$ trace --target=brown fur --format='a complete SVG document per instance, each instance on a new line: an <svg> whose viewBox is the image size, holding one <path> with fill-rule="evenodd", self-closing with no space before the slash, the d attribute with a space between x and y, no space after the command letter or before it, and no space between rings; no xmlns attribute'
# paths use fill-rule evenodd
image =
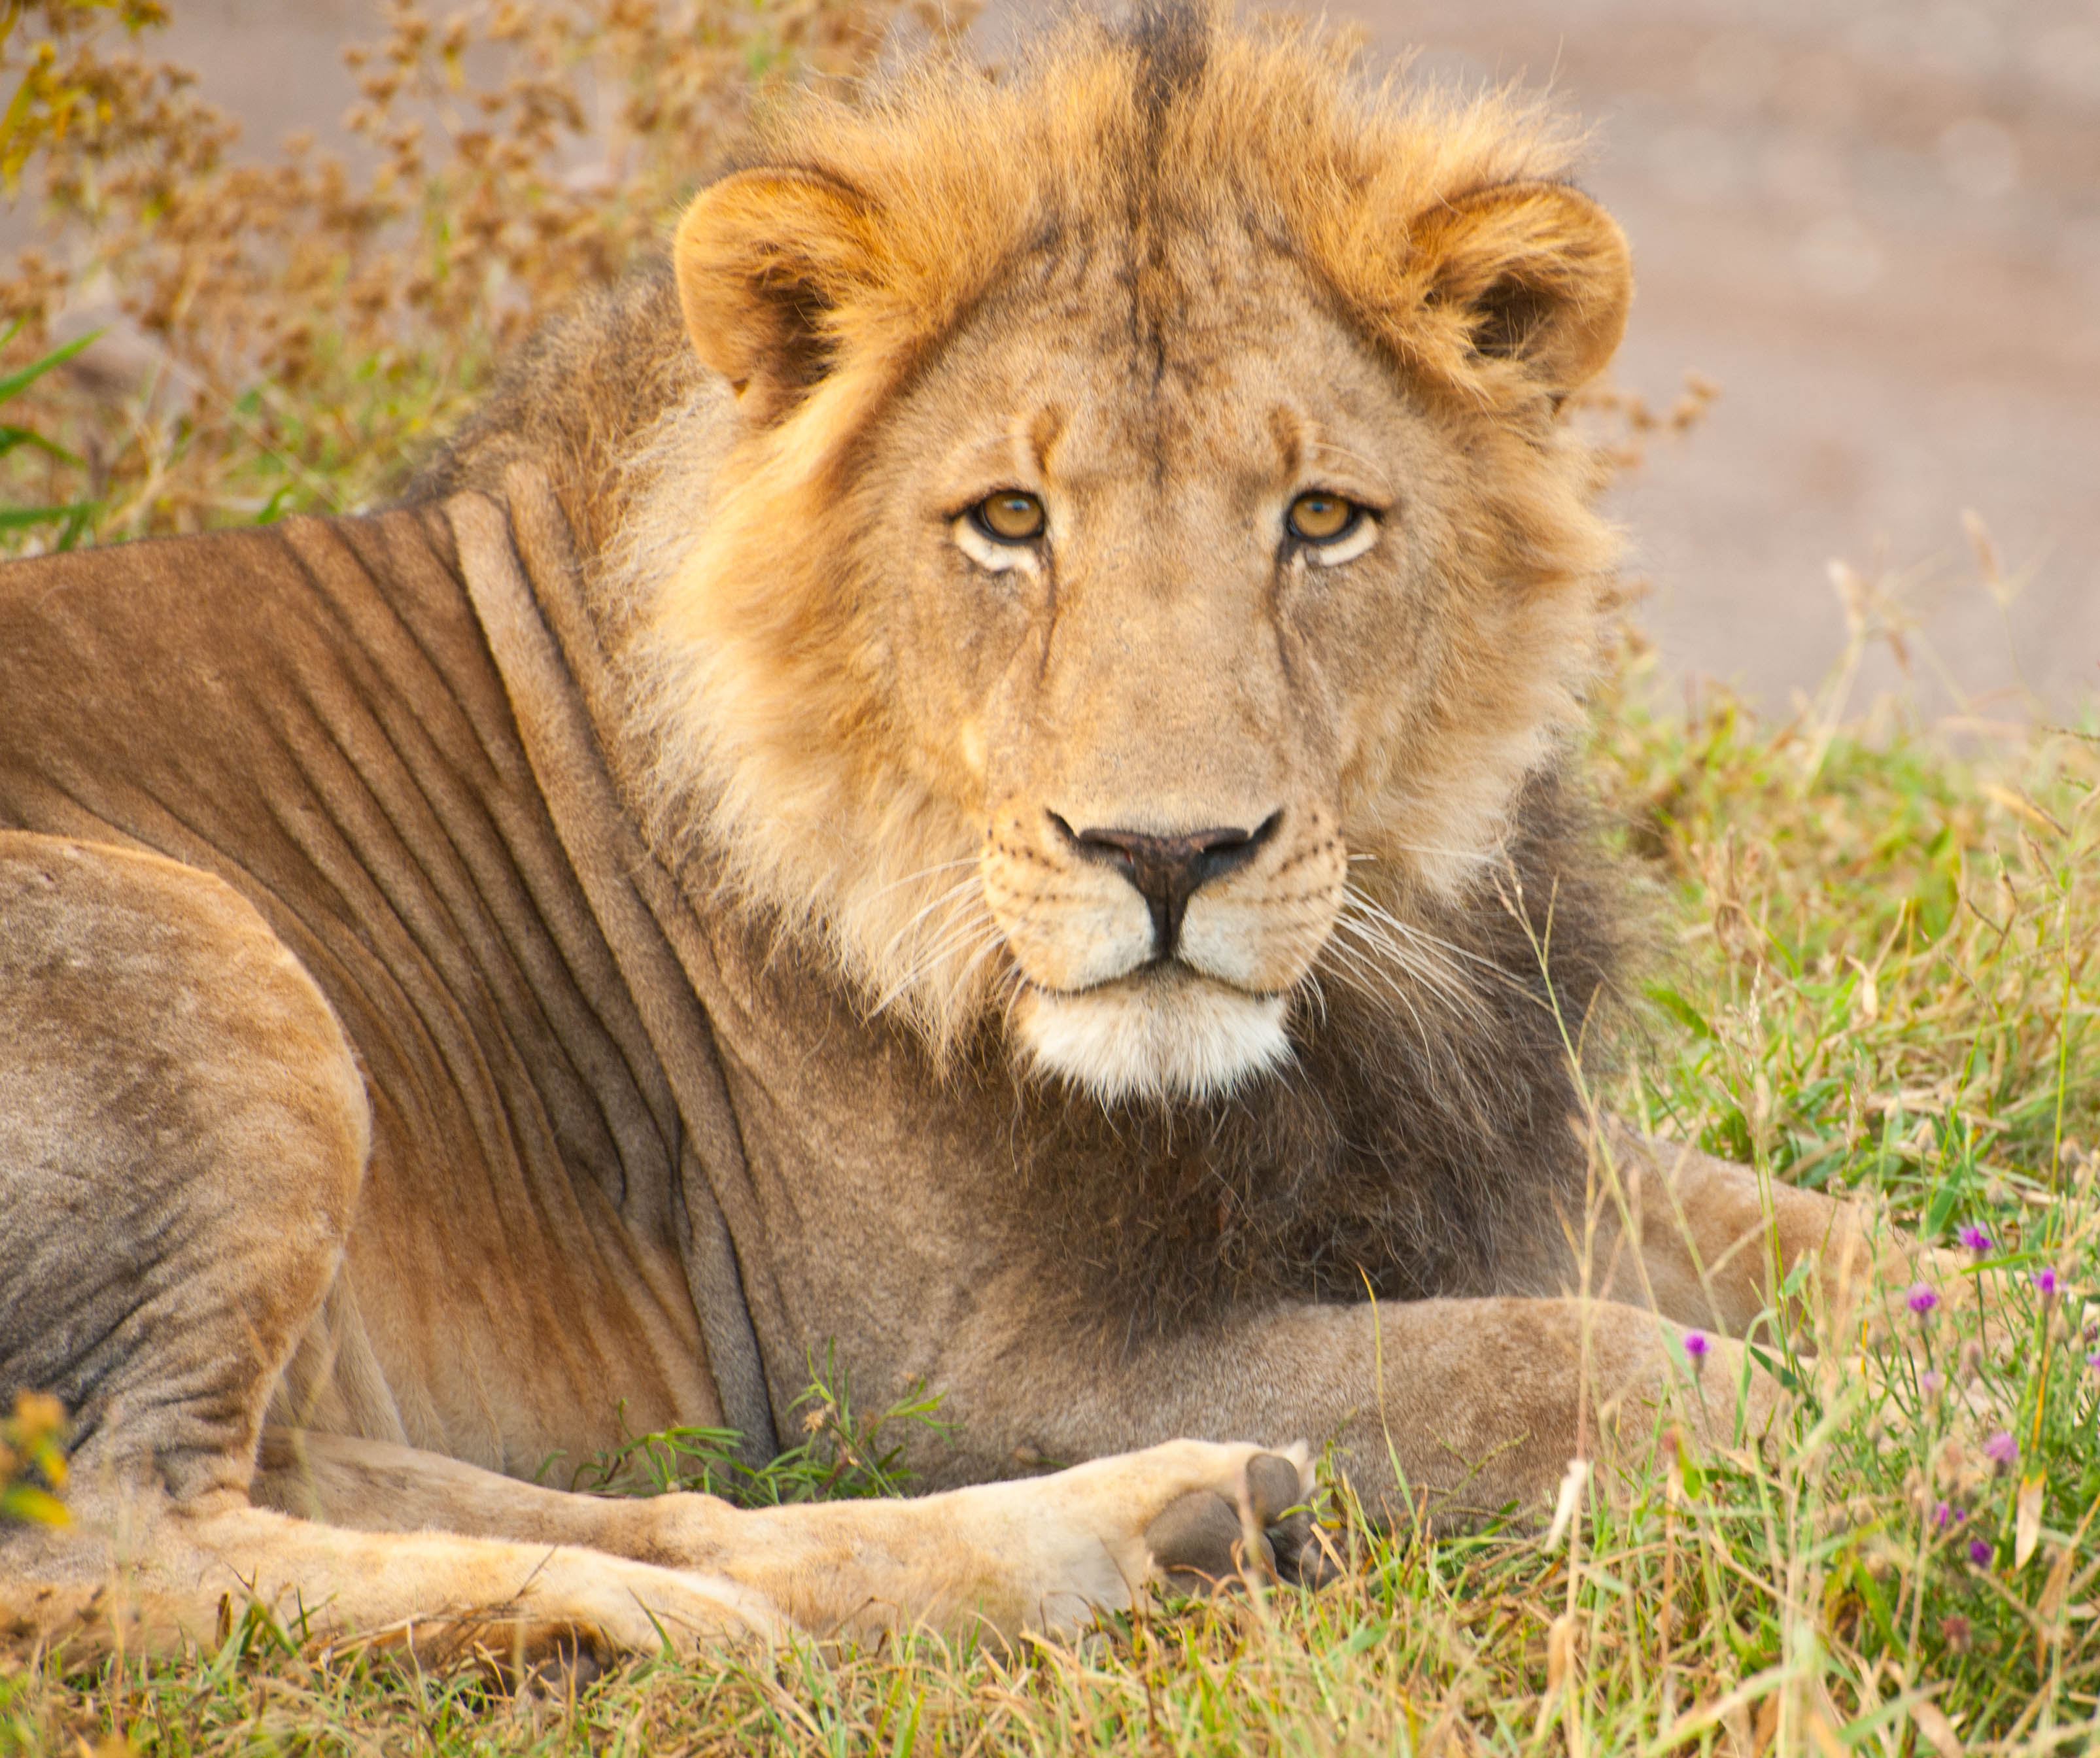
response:
<svg viewBox="0 0 2100 1758"><path fill-rule="evenodd" d="M81 1407L80 1526L0 1547L0 1626L45 1631L135 1594L143 1629L201 1632L238 1591L334 1628L584 1633L614 1645L912 1621L1068 1629L1163 1576L1226 1568L1300 1479L1207 1435L1328 1440L1371 1501L1429 1489L1463 1510L1547 1494L1577 1448L1642 1453L1674 1373L1671 1321L1742 1330L1767 1305L1772 1269L1815 1257L1833 1295L1860 1266L1858 1216L1701 1158L1576 1133L1582 1101L1568 1049L1609 1012L1621 915L1563 766L1612 548L1560 403L1609 356L1630 294L1624 243L1538 114L1503 96L1457 103L1364 83L1317 34L1246 31L1186 7L1069 29L1007 82L932 63L861 102L801 101L685 217L671 261L584 305L530 349L402 510L22 564L1 581L0 945L40 949L0 974L0 1386L61 1385ZM827 1346L873 1403L924 1380L960 1433L915 1451L933 1500L743 1514L698 1496L616 1506L509 1481L664 1423L732 1423L762 1457ZM1190 895L1174 944L1093 834L1237 837L1240 855ZM1689 1424L1723 1438L1770 1419L1774 1389L1719 1343ZM1027 551L992 543L966 510L995 490L1038 495L1046 532ZM1290 536L1288 508L1312 491L1370 510L1324 547ZM986 1483L1050 1459L1093 1462L1038 1480Z"/></svg>
<svg viewBox="0 0 2100 1758"><path fill-rule="evenodd" d="M1481 1294L1525 1279L1542 1224L1554 1228L1582 1212L1586 1157L1574 1120L1582 1114L1568 1039L1606 1036L1620 917L1578 814L1570 816L1551 776L1532 784L1506 868L1466 909L1424 897L1421 916L1462 952L1473 978L1462 1009L1430 991L1405 1005L1338 981L1295 1023L1295 1061L1217 1100L1102 1106L1088 1098L1013 1077L1002 1053L990 1050L969 1077L1011 1094L1017 1249L1043 1251L1045 1284L1068 1291L1074 1319L1101 1324L1114 1336L1197 1326L1231 1307L1282 1298L1324 1301Z"/></svg>

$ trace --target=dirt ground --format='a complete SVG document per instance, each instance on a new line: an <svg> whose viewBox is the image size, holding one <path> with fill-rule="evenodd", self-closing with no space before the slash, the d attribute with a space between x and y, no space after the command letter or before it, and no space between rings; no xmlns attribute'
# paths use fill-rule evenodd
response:
<svg viewBox="0 0 2100 1758"><path fill-rule="evenodd" d="M1641 290L1619 382L1666 408L1692 369L1720 383L1723 395L1689 440L1661 444L1614 502L1632 537L1632 572L1652 583L1646 620L1671 666L1740 682L1776 709L1824 677L1846 637L1832 561L1895 585L1971 706L2006 713L2031 689L2057 710L2100 695L2100 0L1335 0L1331 16L1360 19L1382 53L1418 45L1425 74L1546 85L1595 129L1593 187L1622 219L1635 246ZM338 58L342 43L375 35L376 0L175 0L169 44L263 148L298 128L331 135L351 94ZM1961 517L1980 515L2019 590L2004 615L1979 581ZM1042 9L1014 0L991 8L981 27L994 52ZM1868 667L1855 702L1895 675L1884 659Z"/></svg>
<svg viewBox="0 0 2100 1758"><path fill-rule="evenodd" d="M1428 61L1472 77L1542 76L1599 130L1595 183L1634 239L1641 293L1619 377L1659 400L1692 367L1725 386L1709 424L1674 456L1666 448L1620 498L1639 568L1656 582L1650 621L1668 656L1688 667L1741 679L1777 701L1821 674L1844 628L1827 564L1836 558L1887 576L1926 616L1925 634L1965 691L2001 691L2022 679L2058 705L2100 694L2100 6L2085 0L2008 0L1994 6L1825 0L1561 0L1558 5L1429 2L1365 9L1383 39L1406 32L1433 46ZM2022 589L2006 618L1979 585L1959 515L1980 514Z"/></svg>

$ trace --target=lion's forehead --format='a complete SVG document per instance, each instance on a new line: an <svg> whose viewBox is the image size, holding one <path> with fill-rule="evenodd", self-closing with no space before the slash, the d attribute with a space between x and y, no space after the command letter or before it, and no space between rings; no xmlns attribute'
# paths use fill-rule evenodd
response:
<svg viewBox="0 0 2100 1758"><path fill-rule="evenodd" d="M990 434L1015 435L1069 493L1171 488L1178 497L1214 494L1236 499L1271 487L1321 450L1348 452L1361 444L1366 421L1389 430L1405 400L1344 325L1322 309L1296 264L1251 252L1221 254L1218 275L1194 282L1170 322L1151 320L1140 308L1147 298L1119 263L1088 257L1065 281L1047 285L1026 276L988 302L938 348L915 397L923 418L901 424L915 448L937 431L947 445L983 447Z"/></svg>
<svg viewBox="0 0 2100 1758"><path fill-rule="evenodd" d="M1173 346L1209 332L1230 333L1279 313L1302 310L1310 280L1307 267L1289 251L1237 224L1202 223L1193 219L1166 227L1128 223L1108 232L1041 244L1009 262L986 292L985 308L1011 305L1079 324L1091 320L1107 328L1095 333Z"/></svg>
<svg viewBox="0 0 2100 1758"><path fill-rule="evenodd" d="M1024 278L984 307L990 323L1070 339L1058 351L1066 359L1101 367L1140 364L1149 370L1139 383L1228 384L1243 376L1245 365L1340 338L1340 325L1322 322L1307 269L1286 255L1229 235L1206 243L1198 259L1168 268L1128 261L1122 254L1091 254L1074 267L1070 280L1042 285Z"/></svg>

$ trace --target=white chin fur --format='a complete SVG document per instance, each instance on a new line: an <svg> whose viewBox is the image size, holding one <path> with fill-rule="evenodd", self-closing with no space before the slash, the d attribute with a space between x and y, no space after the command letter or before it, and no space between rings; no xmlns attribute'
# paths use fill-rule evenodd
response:
<svg viewBox="0 0 2100 1758"><path fill-rule="evenodd" d="M1029 989L1016 1011L1015 1027L1038 1067L1085 1090L1105 1104L1133 1098L1203 1098L1223 1095L1243 1080L1283 1062L1290 1054L1284 1028L1286 1000L1246 995L1189 974L1136 978L1073 995Z"/></svg>

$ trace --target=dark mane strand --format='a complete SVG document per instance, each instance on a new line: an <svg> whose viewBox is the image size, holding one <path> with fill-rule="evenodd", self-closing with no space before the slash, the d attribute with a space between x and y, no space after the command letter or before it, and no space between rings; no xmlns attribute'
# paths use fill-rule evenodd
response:
<svg viewBox="0 0 2100 1758"><path fill-rule="evenodd" d="M1139 65L1135 85L1145 111L1156 120L1182 95L1201 83L1210 59L1213 27L1211 9L1193 0L1140 0L1123 30L1136 52Z"/></svg>

